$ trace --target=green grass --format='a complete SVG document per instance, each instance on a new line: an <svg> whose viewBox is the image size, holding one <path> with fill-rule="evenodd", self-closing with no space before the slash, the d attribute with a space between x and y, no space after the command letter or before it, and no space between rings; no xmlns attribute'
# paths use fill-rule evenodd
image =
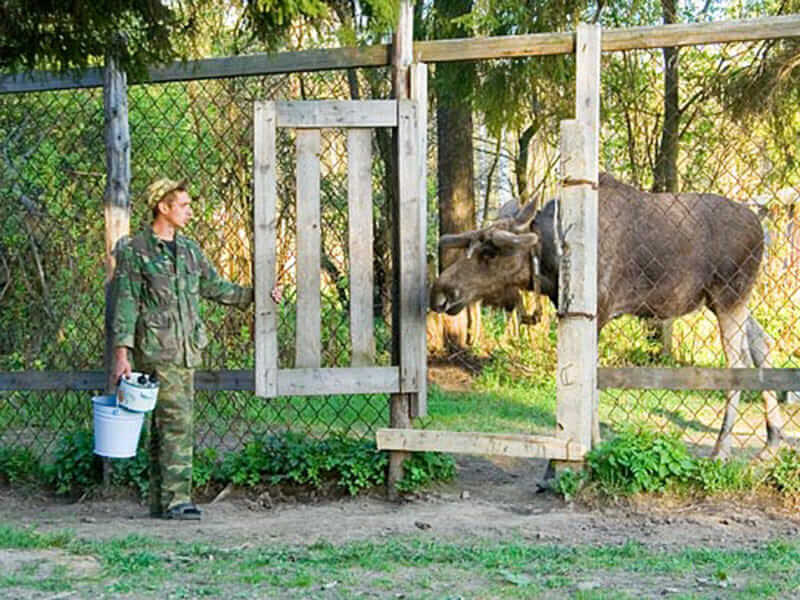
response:
<svg viewBox="0 0 800 600"><path fill-rule="evenodd" d="M57 549L70 556L93 556L103 568L99 575L84 576L65 567L37 577L37 569L27 567L0 574L0 596L32 596L34 592L71 593L70 598L114 598L127 595L138 598L259 597L282 598L322 597L327 598L373 597L438 598L520 598L557 597L581 599L632 598L661 594L674 598L792 598L800 585L800 541L772 542L755 549L729 550L690 548L672 551L654 550L637 543L593 547L538 544L519 539L503 542L474 537L450 541L420 535L338 544L322 541L307 546L291 547L280 545L229 548L201 543L166 542L136 535L105 541L86 541L69 533L45 534L0 524L0 550Z"/></svg>

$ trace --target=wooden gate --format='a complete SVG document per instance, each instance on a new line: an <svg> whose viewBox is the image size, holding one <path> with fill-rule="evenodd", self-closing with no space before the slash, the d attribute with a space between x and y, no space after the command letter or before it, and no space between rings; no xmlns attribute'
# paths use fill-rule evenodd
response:
<svg viewBox="0 0 800 600"><path fill-rule="evenodd" d="M255 393L260 397L387 393L416 393L418 414L425 414L426 366L425 341L425 227L426 217L425 186L426 111L412 100L375 100L367 101L292 101L255 103L255 364ZM348 200L351 366L343 368L325 368L321 364L320 276L321 272L320 197L320 137L322 128L346 129L348 160ZM399 137L397 219L394 230L399 239L400 295L400 321L391 325L400 339L399 365L375 366L373 313L372 127L396 128ZM297 249L297 327L295 369L278 368L277 305L269 298L276 278L277 190L276 130L280 127L296 129Z"/></svg>

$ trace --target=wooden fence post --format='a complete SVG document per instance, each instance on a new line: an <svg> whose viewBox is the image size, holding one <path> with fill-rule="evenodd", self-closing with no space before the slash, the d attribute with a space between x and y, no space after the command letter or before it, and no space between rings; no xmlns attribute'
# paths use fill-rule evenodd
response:
<svg viewBox="0 0 800 600"><path fill-rule="evenodd" d="M601 30L598 25L579 24L576 38L576 120L561 122L561 174L563 178L556 220L558 244L560 254L557 389L557 435L590 449L597 425L597 270L599 119L599 103Z"/></svg>
<svg viewBox="0 0 800 600"><path fill-rule="evenodd" d="M130 138L128 117L127 76L119 67L115 59L109 55L106 59L104 78L104 126L106 158L106 184L104 194L105 246L105 338L104 367L106 375L106 393L114 393L116 385L111 376L114 367L113 348L111 334L114 305L111 284L115 268L115 252L119 241L130 234ZM103 458L103 481L106 488L110 482L110 460Z"/></svg>
<svg viewBox="0 0 800 600"><path fill-rule="evenodd" d="M393 37L391 60L392 66L392 79L393 95L396 100L407 100L409 96L409 68L412 61L413 41L413 9L411 0L400 0L398 24ZM393 272L392 315L393 359L399 362L401 353L400 348L400 287L401 283L400 272L401 264L399 218L400 214L399 181L400 175L398 171L395 184L395 204L392 211L393 223ZM390 428L406 429L411 427L409 393L391 394L390 403ZM398 496L397 483L403 476L403 464L410 454L406 451L390 451L387 479L387 494L390 500L396 500ZM393 142L394 165L398 165L399 147L399 127L394 131Z"/></svg>

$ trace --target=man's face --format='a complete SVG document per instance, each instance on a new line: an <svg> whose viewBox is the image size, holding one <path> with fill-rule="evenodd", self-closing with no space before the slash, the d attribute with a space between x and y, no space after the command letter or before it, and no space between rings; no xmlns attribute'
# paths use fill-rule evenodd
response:
<svg viewBox="0 0 800 600"><path fill-rule="evenodd" d="M191 203L191 198L186 191L177 191L171 204L163 200L160 204L161 214L166 221L176 229L180 229L186 226L192 218L193 214Z"/></svg>

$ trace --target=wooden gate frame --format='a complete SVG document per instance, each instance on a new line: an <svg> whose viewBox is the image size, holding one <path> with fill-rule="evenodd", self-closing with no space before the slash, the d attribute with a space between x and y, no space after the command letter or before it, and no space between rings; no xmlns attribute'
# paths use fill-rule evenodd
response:
<svg viewBox="0 0 800 600"><path fill-rule="evenodd" d="M576 37L576 119L561 122L561 189L557 212L557 245L560 259L557 386L557 425L555 437L518 434L499 434L402 429L379 429L376 434L378 449L502 455L549 459L567 462L581 462L599 434L597 415L598 394L597 379L596 274L597 270L599 122L601 31L600 25L579 24Z"/></svg>
<svg viewBox="0 0 800 600"><path fill-rule="evenodd" d="M255 394L264 397L303 395L395 393L416 394L417 414L426 415L425 290L425 240L426 204L425 187L426 109L413 100L319 101L257 101L254 106L255 256ZM352 360L349 368L326 368L321 366L320 322L320 130L324 128L345 128L348 136L348 185ZM384 367L374 365L372 231L371 127L397 127L399 139L398 171L400 300L400 322L393 324L400 336L399 365ZM278 367L277 306L269 297L276 278L277 191L276 128L294 128L297 132L297 320L296 369L282 369ZM425 65L417 65L418 72L425 77Z"/></svg>

